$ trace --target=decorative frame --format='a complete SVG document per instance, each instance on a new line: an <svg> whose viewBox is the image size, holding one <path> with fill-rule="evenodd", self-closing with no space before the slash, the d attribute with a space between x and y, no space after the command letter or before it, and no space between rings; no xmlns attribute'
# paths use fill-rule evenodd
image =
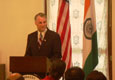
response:
<svg viewBox="0 0 115 80"><path fill-rule="evenodd" d="M108 0L108 60L109 74L109 80L112 80L112 0Z"/></svg>

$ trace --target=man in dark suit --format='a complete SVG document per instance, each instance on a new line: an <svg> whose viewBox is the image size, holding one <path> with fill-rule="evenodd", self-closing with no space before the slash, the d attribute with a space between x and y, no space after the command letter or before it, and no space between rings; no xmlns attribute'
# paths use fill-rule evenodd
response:
<svg viewBox="0 0 115 80"><path fill-rule="evenodd" d="M37 27L37 31L34 32L28 35L27 45L26 52L25 56L45 56L51 59L54 58L61 58L61 43L60 36L55 32L48 29L47 26L46 15L42 13L38 13L35 17L35 23ZM40 42L40 37L42 33L42 38Z"/></svg>
<svg viewBox="0 0 115 80"><path fill-rule="evenodd" d="M35 24L37 27L37 31L34 32L28 35L27 46L25 56L45 56L52 60L53 59L57 58L61 59L62 55L61 57L61 42L59 34L55 33L57 32L52 31L47 28L47 19L45 14L43 13L38 13L35 17Z"/></svg>

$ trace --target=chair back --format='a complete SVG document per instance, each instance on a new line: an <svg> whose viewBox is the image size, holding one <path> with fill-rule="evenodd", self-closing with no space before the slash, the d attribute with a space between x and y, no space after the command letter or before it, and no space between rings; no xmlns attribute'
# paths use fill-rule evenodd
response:
<svg viewBox="0 0 115 80"><path fill-rule="evenodd" d="M27 74L22 76L24 77L24 80L41 80L39 78L33 75Z"/></svg>

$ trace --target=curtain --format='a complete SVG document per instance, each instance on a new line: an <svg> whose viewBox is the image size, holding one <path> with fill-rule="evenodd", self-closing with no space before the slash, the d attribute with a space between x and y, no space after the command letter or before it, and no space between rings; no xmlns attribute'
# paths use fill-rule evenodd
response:
<svg viewBox="0 0 115 80"><path fill-rule="evenodd" d="M82 68L82 61L83 57L82 56L83 40L83 25L84 9L84 1L86 0L70 0L70 16L71 32L72 49L72 58L73 66L78 66ZM108 54L107 43L108 45L107 40L107 27L108 21L107 17L108 13L108 0L95 0L95 4L96 18L97 35L98 43L99 57L98 55L99 61L99 62L96 68L95 69L100 71L104 73L106 77L107 76L108 78ZM58 0L47 0L47 12L48 26L51 30L56 31L57 20L58 6Z"/></svg>

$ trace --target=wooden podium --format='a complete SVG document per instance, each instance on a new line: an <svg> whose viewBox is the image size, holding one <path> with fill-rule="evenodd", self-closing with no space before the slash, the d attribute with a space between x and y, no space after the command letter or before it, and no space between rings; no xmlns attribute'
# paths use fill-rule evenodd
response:
<svg viewBox="0 0 115 80"><path fill-rule="evenodd" d="M35 57L31 56L22 57L20 56L11 56L10 59L10 72L14 72L25 73L48 73L48 68L49 70L50 64L51 64L49 59L47 57L43 56L38 56L40 57L34 56Z"/></svg>

